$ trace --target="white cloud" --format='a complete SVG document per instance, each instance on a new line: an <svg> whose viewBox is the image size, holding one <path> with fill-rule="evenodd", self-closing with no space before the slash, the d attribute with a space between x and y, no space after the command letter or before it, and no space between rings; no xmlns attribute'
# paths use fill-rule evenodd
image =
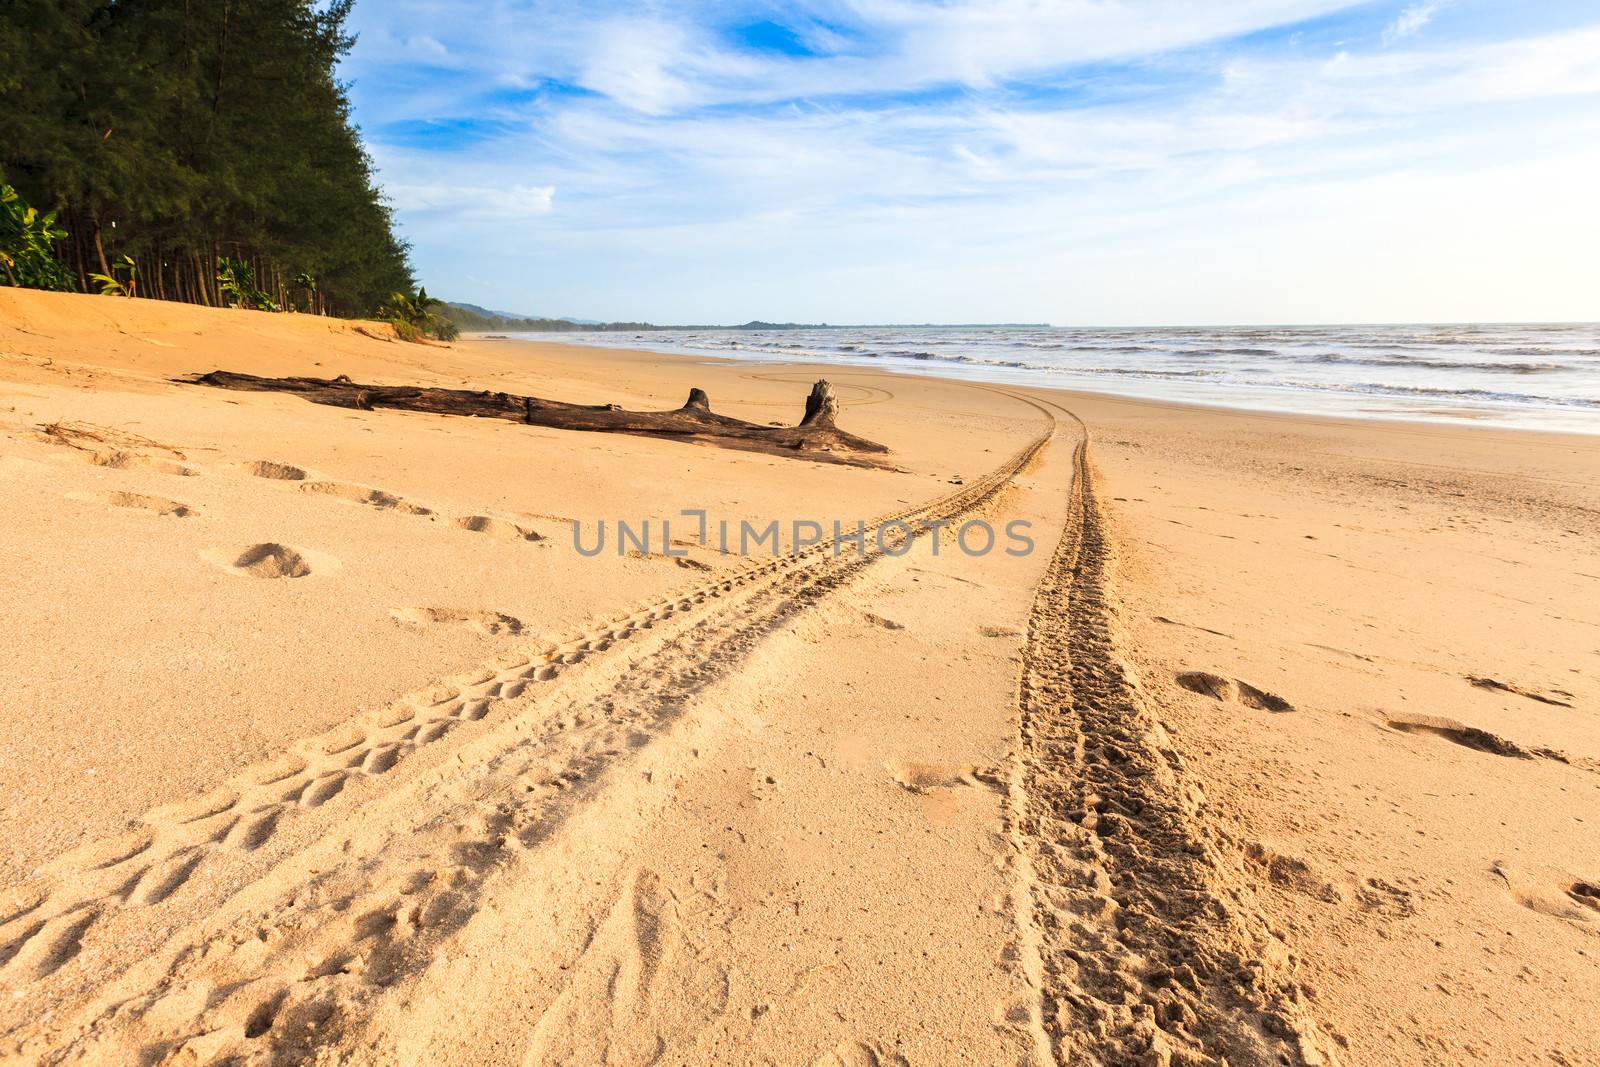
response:
<svg viewBox="0 0 1600 1067"><path fill-rule="evenodd" d="M661 114L693 103L698 95L689 82L672 71L692 48L688 34L676 26L651 20L611 20L596 27L590 52L582 64L580 80L585 87L602 93L626 107L648 114Z"/></svg>
<svg viewBox="0 0 1600 1067"><path fill-rule="evenodd" d="M1403 10L1397 18L1384 29L1382 36L1383 42L1387 45L1414 35L1429 23L1439 11L1449 5L1453 0L1419 0Z"/></svg>
<svg viewBox="0 0 1600 1067"><path fill-rule="evenodd" d="M448 48L434 36L424 33L420 33L406 38L404 45L405 49L414 56L436 62L449 60L451 57Z"/></svg>
<svg viewBox="0 0 1600 1067"><path fill-rule="evenodd" d="M965 0L933 5L902 0L862 0L853 8L870 23L898 36L900 43L890 70L901 81L909 70L922 72L928 82L954 80L973 85L1069 64L1149 55L1317 17L1352 5L1351 0L1160 0L1127 0L1111 4L1094 0Z"/></svg>
<svg viewBox="0 0 1600 1067"><path fill-rule="evenodd" d="M488 187L449 183L419 184L390 183L385 185L385 191L401 211L423 213L448 213L491 219L524 219L549 213L552 209L555 185L533 186L519 185Z"/></svg>
<svg viewBox="0 0 1600 1067"><path fill-rule="evenodd" d="M486 0L469 27L438 0L396 0L396 32L362 38L374 93L357 99L364 122L487 117L496 135L447 150L374 145L425 279L491 278L462 298L552 313L674 321L1043 318L1075 321L1391 317L1400 293L1356 279L1361 256L1435 267L1458 291L1416 286L1439 310L1481 300L1473 317L1534 317L1573 298L1571 247L1600 240L1599 223L1565 170L1577 145L1600 142L1600 24L1525 38L1417 39L1441 3L1416 3L1387 28L1370 9L1346 17L1365 21L1335 45L1303 39L1209 46L1176 58L1167 52L1348 7L1342 0L988 0L840 0L828 17L838 54L802 58L734 48L681 2L657 0L647 17L603 3L581 10L545 0ZM437 81L409 80L405 27L418 23L443 42ZM1520 225L1569 218L1541 271ZM1496 274L1495 261L1520 264L1515 280ZM1047 92L1016 89L1037 73ZM1111 60L1116 72L1073 65ZM1315 301L1345 302L1318 316Z"/></svg>
<svg viewBox="0 0 1600 1067"><path fill-rule="evenodd" d="M643 5L609 2L572 5L553 0L483 0L467 20L455 0L393 0L356 11L358 20L382 10L382 21L357 27L363 36L354 66L400 65L415 59L398 25L418 25L443 42L447 55L429 56L447 67L474 70L489 82L519 85L547 76L572 80L649 115L709 104L770 101L841 94L900 92L952 83L984 88L1002 80L1070 64L1149 55L1311 18L1354 6L1359 0L974 0L932 4L910 0L834 0L785 6L785 14L804 24L813 13L823 21L848 23L848 35L822 28L807 37L840 46L840 52L806 59L737 50L710 27L731 17L725 8L672 0Z"/></svg>

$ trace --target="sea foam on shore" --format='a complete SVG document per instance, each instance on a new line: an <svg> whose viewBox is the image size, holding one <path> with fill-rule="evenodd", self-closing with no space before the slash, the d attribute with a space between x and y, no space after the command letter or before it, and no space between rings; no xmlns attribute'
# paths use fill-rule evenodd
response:
<svg viewBox="0 0 1600 1067"><path fill-rule="evenodd" d="M1539 324L1531 325L1417 325L1149 328L967 327L850 327L773 330L659 330L647 332L579 332L518 337L736 358L863 365L987 381L1072 388L1143 397L1286 412L1488 423L1510 427L1600 433L1600 324Z"/></svg>

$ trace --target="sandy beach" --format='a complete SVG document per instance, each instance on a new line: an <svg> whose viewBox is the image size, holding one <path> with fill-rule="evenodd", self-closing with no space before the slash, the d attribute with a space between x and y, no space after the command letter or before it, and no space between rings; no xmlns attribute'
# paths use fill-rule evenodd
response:
<svg viewBox="0 0 1600 1067"><path fill-rule="evenodd" d="M0 288L0 692L0 1057L13 1063L693 1064L1589 1064L1600 1060L1600 476L1600 437L1275 415L802 364L764 364L503 340L410 345L374 323ZM412 411L350 409L178 381L213 370L520 394L632 410L673 410L697 387L717 413L792 427L818 378L837 390L840 427L890 449L877 466ZM795 544L794 521L875 527L887 518L943 530L861 553ZM691 510L713 523L778 524L782 552L698 542ZM952 533L969 522L1027 531L1032 552L962 552ZM653 524L647 549L581 554L602 521Z"/></svg>

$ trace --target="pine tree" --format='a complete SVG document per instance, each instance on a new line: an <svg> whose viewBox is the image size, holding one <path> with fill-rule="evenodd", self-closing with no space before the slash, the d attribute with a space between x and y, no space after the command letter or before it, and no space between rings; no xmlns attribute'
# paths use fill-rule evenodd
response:
<svg viewBox="0 0 1600 1067"><path fill-rule="evenodd" d="M247 264L261 298L256 304L348 315L372 313L393 292L414 286L407 246L399 237L352 118L346 86L336 79L336 64L355 42L344 28L353 0L318 5L306 0L8 0L0 9L0 176L41 211L54 209L66 235L55 247L76 289L97 291L93 275L112 276L128 256L138 276L138 295L216 305L228 302L217 278L220 259Z"/></svg>

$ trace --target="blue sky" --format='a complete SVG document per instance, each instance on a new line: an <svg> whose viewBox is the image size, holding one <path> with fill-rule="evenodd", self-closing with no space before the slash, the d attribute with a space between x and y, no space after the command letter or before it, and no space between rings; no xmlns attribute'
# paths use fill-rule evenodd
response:
<svg viewBox="0 0 1600 1067"><path fill-rule="evenodd" d="M1600 319L1600 210L1600 10L1592 1L1442 0L1352 3L1335 0L856 0L810 3L546 3L535 0L358 0L352 24L360 39L344 67L357 115L425 284L436 294L514 311L674 323L770 319L818 322L1039 321L1073 324Z"/></svg>

